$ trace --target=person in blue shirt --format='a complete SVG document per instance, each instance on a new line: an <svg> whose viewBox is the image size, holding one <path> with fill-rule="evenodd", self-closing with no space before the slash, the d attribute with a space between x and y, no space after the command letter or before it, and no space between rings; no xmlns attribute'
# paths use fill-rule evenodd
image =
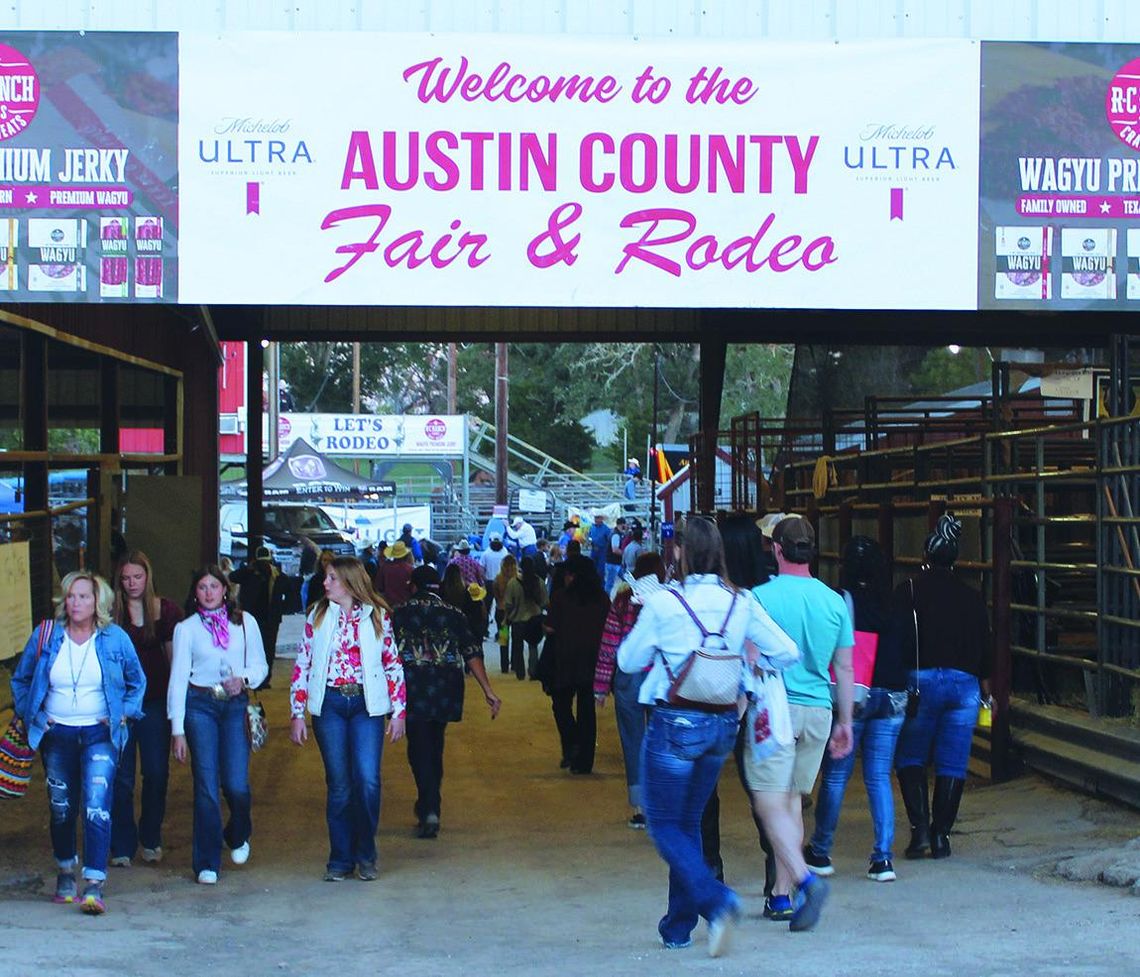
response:
<svg viewBox="0 0 1140 977"><path fill-rule="evenodd" d="M607 555L610 549L611 529L607 526L604 514L600 512L595 514L595 524L590 528L588 539L591 545L590 557L594 564L600 581L604 581L606 576Z"/></svg>
<svg viewBox="0 0 1140 977"><path fill-rule="evenodd" d="M772 538L780 575L752 591L776 624L798 645L802 658L783 672L795 740L758 764L748 751L744 758L745 775L756 813L760 816L776 854L777 872L773 894L765 903L765 916L776 920L789 919L792 931L810 930L817 923L829 891L828 883L808 869L802 848L804 837L801 795L811 791L826 747L837 760L850 754L852 747L853 670L852 666L853 626L843 598L811 575L809 563L815 551L815 534L810 522L793 515L776 524ZM829 670L833 664L837 682L837 718L833 725ZM799 907L792 909L792 886L799 887Z"/></svg>
<svg viewBox="0 0 1140 977"><path fill-rule="evenodd" d="M420 565L423 561L423 551L420 542L412 534L413 528L411 524L405 523L402 528L401 534L399 538L412 553L415 563Z"/></svg>

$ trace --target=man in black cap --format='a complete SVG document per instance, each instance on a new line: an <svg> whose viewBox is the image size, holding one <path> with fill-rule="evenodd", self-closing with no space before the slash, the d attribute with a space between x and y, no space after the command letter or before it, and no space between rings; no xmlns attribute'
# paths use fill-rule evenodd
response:
<svg viewBox="0 0 1140 977"><path fill-rule="evenodd" d="M801 659L783 672L795 740L758 764L745 749L744 770L756 814L760 817L777 856L777 874L772 896L765 900L764 916L777 920L789 919L792 931L812 929L817 923L830 888L805 862L801 796L812 790L826 747L837 760L852 750L853 670L852 666L853 626L842 596L812 576L809 564L815 552L815 534L810 522L798 516L788 516L775 525L771 536L780 574L752 591L772 619L800 647ZM837 691L834 723L828 668L834 665ZM792 887L799 888L799 905L792 905Z"/></svg>
<svg viewBox="0 0 1140 977"><path fill-rule="evenodd" d="M401 534L398 540L403 542L411 552L416 563L418 564L423 562L423 551L419 540L413 536L413 526L409 523L405 523L402 528Z"/></svg>
<svg viewBox="0 0 1140 977"><path fill-rule="evenodd" d="M494 720L502 704L494 693L485 670L480 636L473 635L462 612L439 597L440 576L434 566L418 566L411 575L412 597L392 613L393 632L404 670L407 698L407 751L418 794L415 804L418 838L434 839L439 833L446 724L462 720L466 669L480 685Z"/></svg>

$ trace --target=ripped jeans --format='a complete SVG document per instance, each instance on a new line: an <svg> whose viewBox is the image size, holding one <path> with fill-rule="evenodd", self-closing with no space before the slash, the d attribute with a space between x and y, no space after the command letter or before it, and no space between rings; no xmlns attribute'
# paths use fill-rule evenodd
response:
<svg viewBox="0 0 1140 977"><path fill-rule="evenodd" d="M101 881L105 879L110 846L112 797L116 766L116 756L108 727L101 723L89 726L73 727L56 724L49 726L42 739L40 749L45 771L50 812L50 833L54 856L61 870L73 869L77 863L76 819L84 812L83 878Z"/></svg>

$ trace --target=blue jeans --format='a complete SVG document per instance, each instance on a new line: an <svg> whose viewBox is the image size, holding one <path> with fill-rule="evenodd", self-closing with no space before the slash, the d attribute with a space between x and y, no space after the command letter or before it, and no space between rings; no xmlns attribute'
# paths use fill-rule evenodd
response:
<svg viewBox="0 0 1140 977"><path fill-rule="evenodd" d="M324 762L327 791L326 814L330 844L327 870L339 872L351 871L357 864L373 864L377 858L375 837L378 827L381 799L381 762L386 718L368 715L363 694L347 697L329 687L324 697L320 716L313 716L313 730Z"/></svg>
<svg viewBox="0 0 1140 977"><path fill-rule="evenodd" d="M815 828L809 845L815 853L822 856L830 855L847 784L853 772L856 750L861 750L863 777L867 793L874 831L874 845L870 858L872 862L891 859L894 834L894 808L891 776L896 745L904 718L901 713L896 716L866 720L856 718L853 724L854 750L846 757L837 761L825 752L821 768L821 778L815 811ZM884 689L872 687L864 704L864 711L873 714L883 707L888 694Z"/></svg>
<svg viewBox="0 0 1140 977"><path fill-rule="evenodd" d="M735 711L717 714L658 706L651 712L642 747L642 796L648 830L661 857L669 866L668 909L657 928L665 943L685 944L700 917L711 920L727 911L736 911L740 903L735 893L717 879L703 860L700 819L737 735L738 721Z"/></svg>
<svg viewBox="0 0 1140 977"><path fill-rule="evenodd" d="M153 849L161 846L168 780L171 737L170 723L166 716L165 701L149 700L144 703L144 716L131 725L128 739L118 763L112 808L111 857L133 857L139 844L143 847ZM137 753L141 769L142 783L140 795L141 806L137 826L134 814L134 795Z"/></svg>
<svg viewBox="0 0 1140 977"><path fill-rule="evenodd" d="M933 757L936 775L965 779L978 708L980 689L977 676L955 669L924 669L910 672L908 681L916 683L920 693L918 715L904 722L896 754L896 768L925 767Z"/></svg>
<svg viewBox="0 0 1140 977"><path fill-rule="evenodd" d="M39 746L45 771L50 813L50 834L54 856L61 870L73 869L77 862L76 823L80 810L85 811L83 879L105 880L110 845L111 827L110 809L113 796L116 760L109 729L104 723L90 726L74 727L55 724L49 726Z"/></svg>
<svg viewBox="0 0 1140 977"><path fill-rule="evenodd" d="M632 674L617 670L614 675L613 688L613 698L616 723L624 761L629 803L631 807L641 807L641 749L650 708L638 702L639 692L647 673L643 672Z"/></svg>
<svg viewBox="0 0 1140 977"><path fill-rule="evenodd" d="M192 865L195 875L204 870L219 871L223 841L231 850L244 844L251 837L251 796L248 773L250 751L246 733L245 718L248 694L218 701L211 693L191 688L188 692L184 726L190 751L194 790ZM219 785L229 810L229 820L223 831Z"/></svg>

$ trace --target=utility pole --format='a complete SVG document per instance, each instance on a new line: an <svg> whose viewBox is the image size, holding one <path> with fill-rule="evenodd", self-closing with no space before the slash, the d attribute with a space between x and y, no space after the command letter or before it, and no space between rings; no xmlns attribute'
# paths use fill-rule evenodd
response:
<svg viewBox="0 0 1140 977"><path fill-rule="evenodd" d="M447 414L453 416L457 413L457 344L451 341L448 345L447 401Z"/></svg>
<svg viewBox="0 0 1140 977"><path fill-rule="evenodd" d="M280 343L273 341L266 346L267 389L267 431L268 441L267 462L274 462L279 454L280 366Z"/></svg>
<svg viewBox="0 0 1140 977"><path fill-rule="evenodd" d="M358 342L353 342L352 347L352 409L354 414L360 414L361 376L361 344Z"/></svg>
<svg viewBox="0 0 1140 977"><path fill-rule="evenodd" d="M496 434L495 438L496 504L501 505L509 504L507 441L508 431L508 401L509 383L508 344L504 342L495 343L495 422Z"/></svg>

